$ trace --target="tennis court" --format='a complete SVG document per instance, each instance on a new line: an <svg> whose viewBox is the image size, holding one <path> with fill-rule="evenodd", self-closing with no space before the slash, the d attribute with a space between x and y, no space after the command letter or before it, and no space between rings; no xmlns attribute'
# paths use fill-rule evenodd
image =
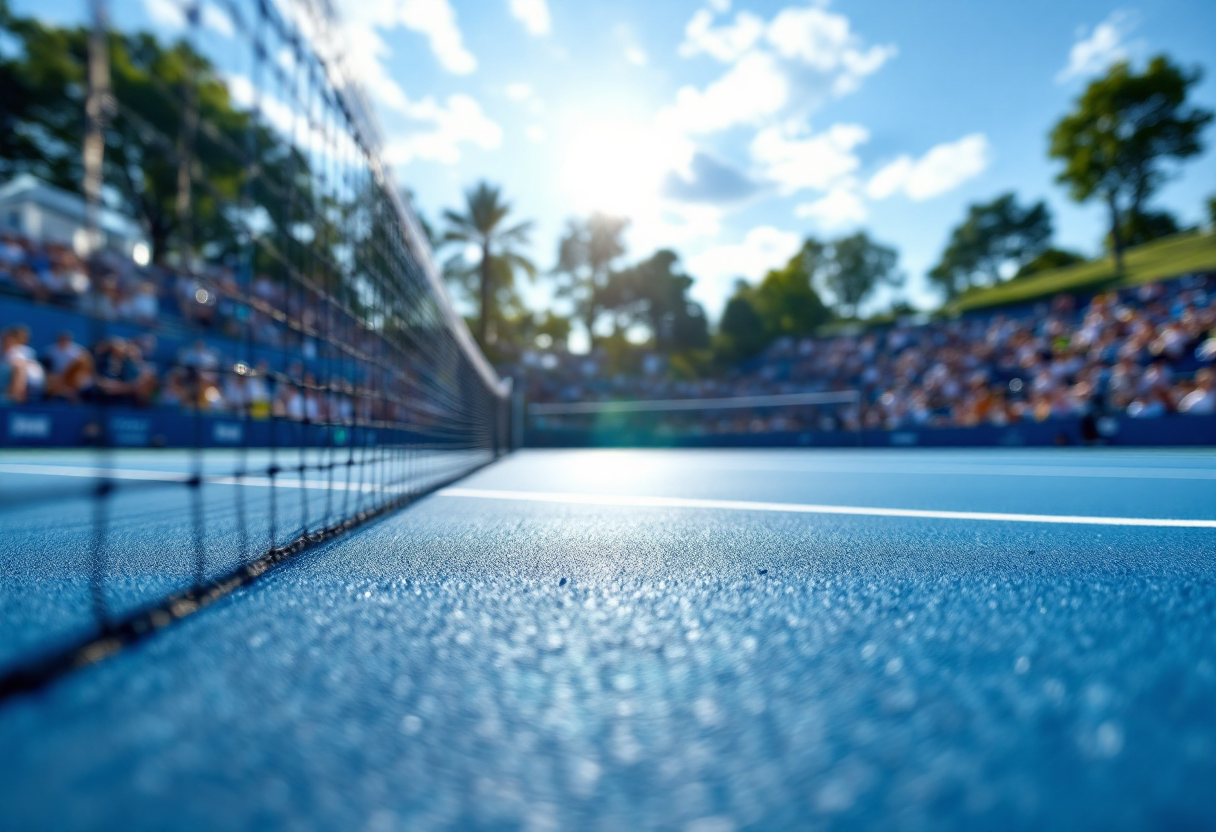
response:
<svg viewBox="0 0 1216 832"><path fill-rule="evenodd" d="M194 615L0 708L0 745L21 763L0 779L2 828L212 828L486 829L647 828L709 830L891 825L903 828L1211 828L1216 762L1216 458L1212 451L578 451L520 451L404 509L299 555ZM67 506L34 502L5 547L6 604L0 625L8 659L41 628L71 634L73 601L87 601L89 564L75 541L92 523ZM190 538L180 489L151 488L111 499L109 558L123 567L107 589L114 605L152 593L167 571L158 556ZM65 453L36 460L6 458L6 489L89 484L93 455ZM202 486L204 511L231 517L232 499L246 499L250 517L264 517L265 485L214 482ZM220 563L241 529L207 523L208 566ZM154 478L149 460L115 454L113 477ZM275 488L283 512L310 489ZM190 471L162 453L160 470Z"/></svg>

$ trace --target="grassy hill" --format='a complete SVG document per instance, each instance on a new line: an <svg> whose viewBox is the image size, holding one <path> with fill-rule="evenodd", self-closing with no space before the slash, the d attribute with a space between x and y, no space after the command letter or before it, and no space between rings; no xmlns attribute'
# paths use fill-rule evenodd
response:
<svg viewBox="0 0 1216 832"><path fill-rule="evenodd" d="M1216 233L1188 232L1129 249L1125 254L1126 274L1121 277L1115 274L1113 259L1109 257L1072 266L1043 272L988 288L971 290L949 305L945 311L958 312L1023 303L1065 292L1089 292L1138 285L1195 271L1216 271Z"/></svg>

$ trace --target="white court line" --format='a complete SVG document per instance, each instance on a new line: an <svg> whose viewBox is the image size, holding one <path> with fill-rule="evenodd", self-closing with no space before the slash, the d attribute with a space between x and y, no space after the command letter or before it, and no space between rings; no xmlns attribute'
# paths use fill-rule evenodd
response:
<svg viewBox="0 0 1216 832"><path fill-rule="evenodd" d="M1125 467L1004 465L1000 464L928 465L887 466L862 463L858 465L833 465L829 463L814 463L807 465L737 461L714 462L698 463L688 467L700 470L751 470L781 473L817 473L875 475L906 475L1050 477L1114 479L1169 479L1199 481L1216 480L1216 468L1145 468Z"/></svg>
<svg viewBox="0 0 1216 832"><path fill-rule="evenodd" d="M776 459L759 454L736 457L733 452L685 457L680 449L662 459L649 455L637 455L635 464L656 467L670 465L673 458L684 471L763 471L790 474L900 475L1093 478L1102 479L1170 479L1196 481L1216 481L1216 458L1206 467L1151 467L1009 463L885 461L869 459L859 456L847 462L821 456L810 459L792 454L785 458ZM614 449L598 451L602 453L632 453Z"/></svg>
<svg viewBox="0 0 1216 832"><path fill-rule="evenodd" d="M448 487L437 492L436 496L496 500L514 500L536 502L601 506L679 508L773 512L903 518L1113 526L1216 529L1216 520L1085 516L905 509L690 498L645 496L581 494L542 492L525 492Z"/></svg>

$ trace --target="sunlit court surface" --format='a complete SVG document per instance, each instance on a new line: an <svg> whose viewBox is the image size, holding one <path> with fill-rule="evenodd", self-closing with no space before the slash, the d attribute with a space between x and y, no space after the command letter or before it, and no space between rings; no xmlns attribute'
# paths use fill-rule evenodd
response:
<svg viewBox="0 0 1216 832"><path fill-rule="evenodd" d="M0 0L0 832L827 832L1216 831L1216 6L1209 0L990 2L959 0Z"/></svg>
<svg viewBox="0 0 1216 832"><path fill-rule="evenodd" d="M369 823L415 828L795 828L822 823L950 828L1205 828L1211 821L1216 695L1216 468L1212 452L576 450L520 452L352 536L311 551L216 606L0 712L0 746L21 752L0 786L7 828L34 828L48 816L73 829L123 818L123 828L309 827L360 828ZM21 604L29 586L5 581L4 644L21 644L32 631L72 627L72 602L89 584L84 558L48 560L46 551L72 551L72 518L56 531L34 515L8 526L3 570L37 584L53 610ZM112 508L115 601L163 578L181 512L155 491ZM204 496L208 518L242 489L255 513L267 488L215 484ZM218 565L234 531L208 522L207 560ZM35 487L46 477L31 465L5 481ZM115 470L146 470L135 458Z"/></svg>

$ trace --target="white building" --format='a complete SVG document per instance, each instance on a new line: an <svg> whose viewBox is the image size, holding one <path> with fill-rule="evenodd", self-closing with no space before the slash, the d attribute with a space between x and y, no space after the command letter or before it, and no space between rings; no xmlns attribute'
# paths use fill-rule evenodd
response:
<svg viewBox="0 0 1216 832"><path fill-rule="evenodd" d="M0 187L0 229L11 229L30 239L71 245L77 252L82 253L88 248L87 221L87 204L81 196L55 187L29 174L20 174ZM102 208L99 219L103 247L131 256L136 247L145 245L143 235L135 222L111 210Z"/></svg>

